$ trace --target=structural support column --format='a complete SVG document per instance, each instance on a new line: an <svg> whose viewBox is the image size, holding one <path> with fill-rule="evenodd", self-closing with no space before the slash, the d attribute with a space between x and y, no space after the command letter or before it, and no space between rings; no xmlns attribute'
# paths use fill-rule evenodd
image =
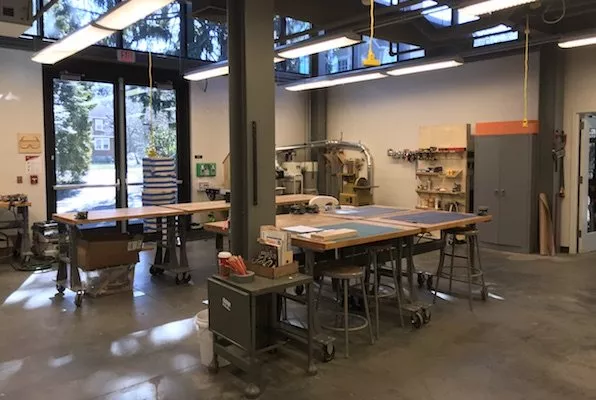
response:
<svg viewBox="0 0 596 400"><path fill-rule="evenodd" d="M310 121L310 141L320 141L327 140L327 89L319 89L315 90L309 91ZM320 194L329 194L328 192L326 174L325 168L324 149L320 148L311 150L311 159L318 162L317 187Z"/></svg>
<svg viewBox="0 0 596 400"><path fill-rule="evenodd" d="M539 116L540 128L535 147L536 161L535 177L535 201L532 207L532 217L537 222L534 226L538 227L538 195L541 193L545 193L551 204L552 215L555 238L555 251L560 252L561 210L561 196L565 194L559 192L564 182L561 182L556 159L553 156L553 151L557 137L557 132L561 133L563 128L564 96L564 53L556 44L550 44L542 47L540 51L539 100ZM539 236L537 229L535 237ZM533 248L537 249L537 242ZM567 188L567 191L576 189Z"/></svg>
<svg viewBox="0 0 596 400"><path fill-rule="evenodd" d="M232 251L246 258L254 256L257 250L257 241L260 225L275 225L275 182L274 178L275 134L275 108L274 104L275 86L273 63L273 32L274 0L227 0L228 18L228 34L230 133L231 197L231 235Z"/></svg>

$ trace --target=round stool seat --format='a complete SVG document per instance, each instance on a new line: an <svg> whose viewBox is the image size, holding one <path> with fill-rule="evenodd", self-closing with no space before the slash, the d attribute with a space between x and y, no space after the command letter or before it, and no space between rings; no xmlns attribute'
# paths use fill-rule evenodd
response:
<svg viewBox="0 0 596 400"><path fill-rule="evenodd" d="M364 276L363 268L358 266L340 266L336 267L332 267L324 270L322 275L335 279L355 279L360 278Z"/></svg>

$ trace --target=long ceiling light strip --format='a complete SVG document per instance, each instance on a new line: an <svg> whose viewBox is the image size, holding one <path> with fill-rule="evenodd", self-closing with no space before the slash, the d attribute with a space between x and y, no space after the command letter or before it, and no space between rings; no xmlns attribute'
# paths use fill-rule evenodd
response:
<svg viewBox="0 0 596 400"><path fill-rule="evenodd" d="M596 34L595 36L591 36L587 37L572 39L559 42L559 47L566 49L579 47L588 46L596 44Z"/></svg>
<svg viewBox="0 0 596 400"><path fill-rule="evenodd" d="M476 16L490 13L518 6L535 2L537 0L487 0L458 9L460 12L468 15L472 15Z"/></svg>
<svg viewBox="0 0 596 400"><path fill-rule="evenodd" d="M285 89L291 91L301 91L332 87L357 82L367 81L385 78L389 76L398 76L424 72L460 66L464 63L463 59L456 57L455 58L421 62L417 61L415 65L403 66L397 68L393 65L380 68L375 68L375 73L368 69L356 72L352 72L347 74L338 74L338 77L328 76L305 80L290 84L285 86Z"/></svg>
<svg viewBox="0 0 596 400"><path fill-rule="evenodd" d="M388 70L387 73L392 76L399 76L412 74L430 71L456 67L463 65L463 60L459 59L450 59L452 60L439 61L437 62L423 63L419 65L398 67L398 68Z"/></svg>
<svg viewBox="0 0 596 400"><path fill-rule="evenodd" d="M229 73L229 67L227 61L223 62L217 63L191 71L185 74L184 78L188 80L194 81L198 81L216 77L228 75Z"/></svg>
<svg viewBox="0 0 596 400"><path fill-rule="evenodd" d="M116 31L125 29L127 27L170 4L174 0L130 0L120 3L97 20L81 28L69 35L50 45L33 55L32 60L39 63L48 64L54 64L108 37Z"/></svg>
<svg viewBox="0 0 596 400"><path fill-rule="evenodd" d="M278 56L288 59L293 59L319 53L330 50L350 46L362 42L362 38L360 35L350 34L343 34L341 35L328 35L288 45L277 49Z"/></svg>
<svg viewBox="0 0 596 400"><path fill-rule="evenodd" d="M285 89L291 91L301 91L324 88L347 84L351 83L367 81L385 78L388 76L380 72L367 73L354 73L336 78L329 77L317 78L292 84L285 86Z"/></svg>

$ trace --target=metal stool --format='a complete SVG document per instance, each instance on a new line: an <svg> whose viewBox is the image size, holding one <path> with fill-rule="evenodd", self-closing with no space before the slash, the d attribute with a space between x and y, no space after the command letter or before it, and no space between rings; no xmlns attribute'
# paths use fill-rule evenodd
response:
<svg viewBox="0 0 596 400"><path fill-rule="evenodd" d="M481 287L481 297L484 302L488 297L488 289L485 284L484 275L481 264L480 257L480 250L477 237L478 231L474 228L457 228L444 231L445 245L441 252L439 267L437 273L437 278L433 300L433 304L436 302L437 294L441 277L449 280L449 293L451 293L453 281L468 283L468 298L470 311L473 311L472 294L472 285L477 285ZM458 234L465 237L465 244L467 247L467 256L455 255ZM450 269L448 273L443 271L445 256L450 257ZM464 259L467 261L465 266L459 266L455 265L455 258ZM464 268L466 272L465 276L457 275L453 273L456 268L460 269ZM452 246L450 254L446 250L448 246ZM451 238L451 244L449 244L449 238Z"/></svg>
<svg viewBox="0 0 596 400"><path fill-rule="evenodd" d="M379 318L380 299L396 296L400 320L400 326L404 326L402 310L401 294L403 291L401 277L401 264L396 263L395 253L396 249L394 245L380 245L370 247L368 251L369 255L369 263L372 268L372 272L374 276L373 288L372 289L375 307L375 319L376 337L379 338ZM387 252L389 255L389 259L391 267L391 272L389 273L379 266L379 256ZM381 277L384 275L390 275L393 279L394 287L381 284ZM365 282L369 283L371 270L367 269ZM381 288L385 288L382 294Z"/></svg>
<svg viewBox="0 0 596 400"><path fill-rule="evenodd" d="M317 309L318 309L325 277L338 280L337 291L337 301L340 306L340 310L336 315L336 322L339 315L343 316L343 327L333 326L323 326L323 328L339 332L343 331L345 336L345 357L349 358L349 332L361 330L369 327L370 338L371 344L374 344L374 338L371 321L365 282L363 268L356 266L340 266L327 269L322 272L323 279L320 283L317 299ZM349 306L348 294L350 286L350 280L358 280L362 288L363 294L365 313L365 317L348 312ZM351 317L362 320L362 324L354 327L349 327L349 318ZM341 310L341 296L340 292L343 284L343 310Z"/></svg>

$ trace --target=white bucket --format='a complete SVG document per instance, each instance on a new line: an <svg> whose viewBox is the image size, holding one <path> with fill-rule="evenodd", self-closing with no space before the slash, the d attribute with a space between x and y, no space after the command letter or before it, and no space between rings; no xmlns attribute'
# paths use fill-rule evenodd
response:
<svg viewBox="0 0 596 400"><path fill-rule="evenodd" d="M209 329L209 310L206 309L201 311L196 315L194 320L197 331L197 339L198 337L201 364L208 367L213 359L213 336ZM220 356L219 358L219 366L222 367L230 364Z"/></svg>

